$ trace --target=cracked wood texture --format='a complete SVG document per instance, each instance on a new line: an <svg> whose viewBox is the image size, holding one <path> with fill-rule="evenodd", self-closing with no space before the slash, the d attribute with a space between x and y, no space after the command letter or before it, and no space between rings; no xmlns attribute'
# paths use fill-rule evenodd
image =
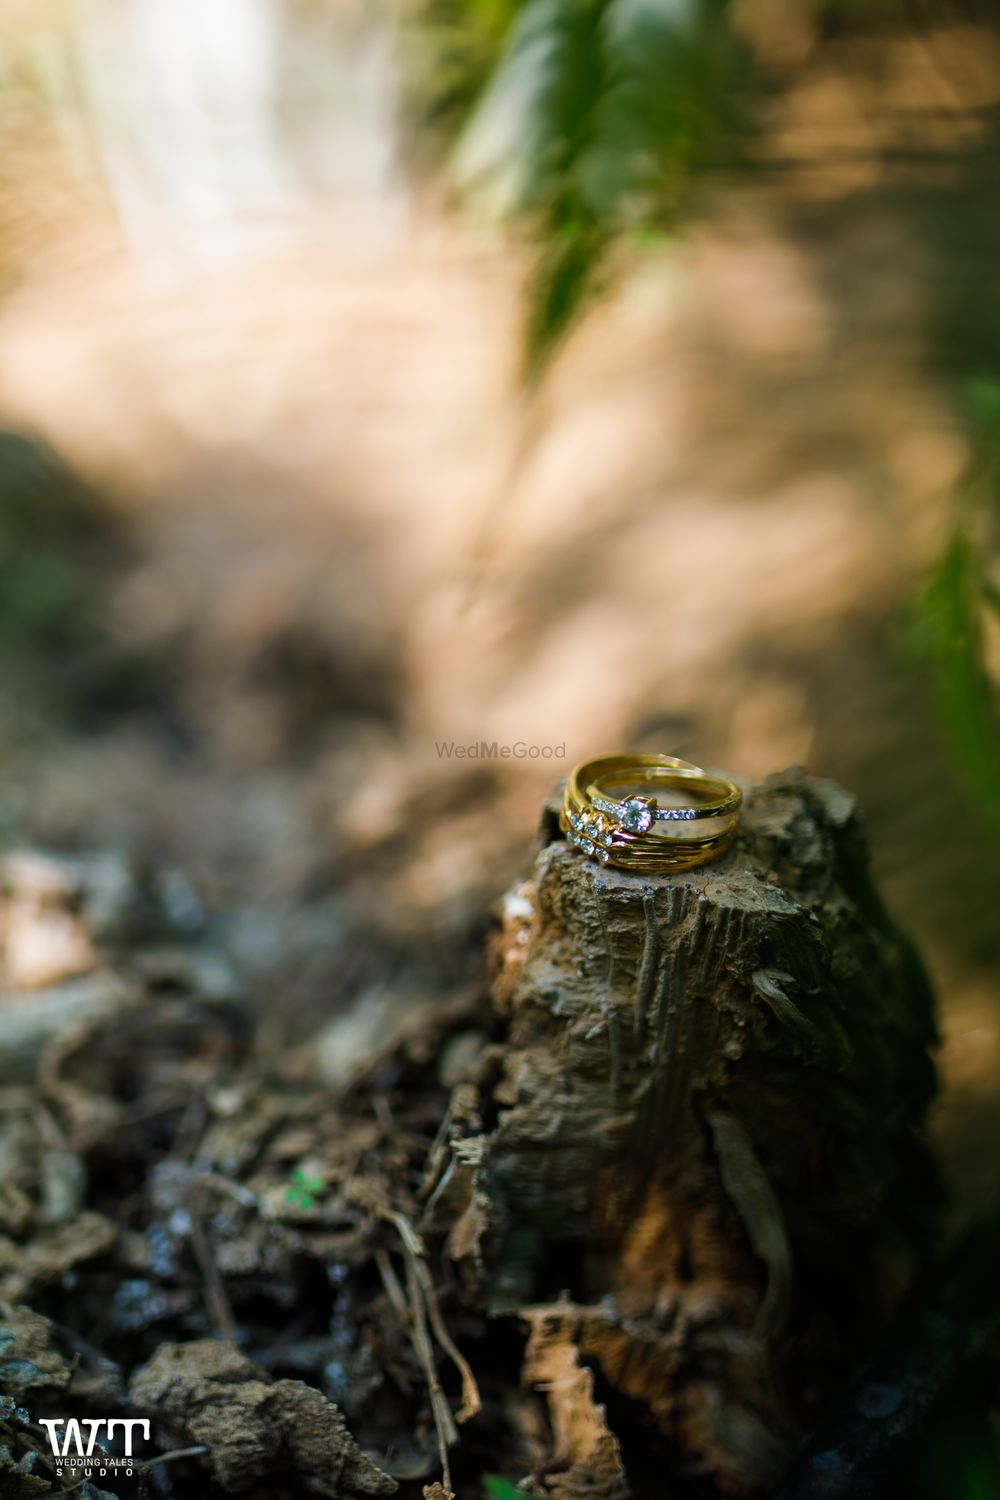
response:
<svg viewBox="0 0 1000 1500"><path fill-rule="evenodd" d="M451 1252L492 1312L545 1309L596 1375L612 1428L657 1429L662 1462L681 1485L702 1474L727 1493L751 1496L772 1492L806 1426L900 1301L931 1241L938 1200L935 1174L921 1130L934 1087L932 994L914 950L891 922L872 884L856 803L838 787L791 769L749 791L737 845L719 861L682 873L651 878L597 867L568 846L558 831L556 800L546 804L533 874L506 896L493 946L492 997L506 1024L506 1039L482 1059L476 1083L455 1090L449 1164L429 1205L428 1226L448 1229ZM625 1478L588 1470L584 1454L574 1482L564 1473L552 1493L608 1493Z"/></svg>

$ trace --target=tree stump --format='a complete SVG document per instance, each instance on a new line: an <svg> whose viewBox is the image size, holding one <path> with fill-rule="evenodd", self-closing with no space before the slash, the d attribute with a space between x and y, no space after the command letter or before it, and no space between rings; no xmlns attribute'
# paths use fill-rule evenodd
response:
<svg viewBox="0 0 1000 1500"><path fill-rule="evenodd" d="M548 1349L567 1345L607 1410L608 1429L588 1450L564 1454L556 1494L612 1493L607 1444L626 1431L658 1431L663 1463L678 1475L709 1476L726 1492L750 1497L772 1491L820 1401L847 1372L897 1305L931 1241L939 1194L921 1127L934 1089L932 995L916 954L888 917L871 882L855 802L835 786L790 769L749 792L737 844L723 859L697 869L653 877L596 867L567 845L558 831L558 801L546 803L533 875L506 896L493 946L492 997L507 1034L454 1095L447 1157L428 1205L427 1228L441 1228L476 1297L493 1313L519 1312L532 1330L526 1378L538 1382L540 1328Z"/></svg>

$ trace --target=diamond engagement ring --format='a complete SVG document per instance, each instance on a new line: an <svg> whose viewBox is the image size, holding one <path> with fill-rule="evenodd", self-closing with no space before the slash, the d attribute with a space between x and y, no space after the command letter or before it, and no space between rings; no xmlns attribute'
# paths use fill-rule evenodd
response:
<svg viewBox="0 0 1000 1500"><path fill-rule="evenodd" d="M626 772L607 771L594 776L586 790L592 807L612 817L626 832L647 833L655 821L692 821L726 816L738 810L743 798L738 788L722 778L710 776L696 767L662 767L658 765L644 768L640 779L651 784L660 782L672 791L684 792L690 788L707 799L691 804L661 806L654 795L632 795L614 801L605 794L619 787L626 789L636 781L636 767L631 765Z"/></svg>
<svg viewBox="0 0 1000 1500"><path fill-rule="evenodd" d="M633 870L664 871L688 868L716 857L728 848L735 834L743 794L731 781L671 756L636 754L597 757L580 764L568 778L560 823L568 841L596 862Z"/></svg>

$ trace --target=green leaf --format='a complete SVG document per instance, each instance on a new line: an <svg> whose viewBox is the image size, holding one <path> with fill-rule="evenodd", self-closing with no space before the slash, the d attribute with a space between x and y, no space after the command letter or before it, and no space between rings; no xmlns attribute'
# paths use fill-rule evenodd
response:
<svg viewBox="0 0 1000 1500"><path fill-rule="evenodd" d="M593 295L607 278L610 250L642 230L665 233L689 210L694 190L711 172L738 159L748 128L740 102L749 75L744 54L729 27L726 0L528 0L513 22L504 52L461 141L455 159L456 181L494 216L523 224L537 253L527 292L526 373L535 379Z"/></svg>
<svg viewBox="0 0 1000 1500"><path fill-rule="evenodd" d="M973 427L983 436L995 439L1000 436L1000 381L995 376L982 374L968 380L962 392L962 404Z"/></svg>
<svg viewBox="0 0 1000 1500"><path fill-rule="evenodd" d="M593 219L582 217L576 222L567 224L560 234L542 247L528 284L525 341L525 367L529 381L538 380L556 347L577 320L585 306L600 290L599 272L609 241L608 233Z"/></svg>
<svg viewBox="0 0 1000 1500"><path fill-rule="evenodd" d="M401 58L405 108L418 124L438 136L452 137L464 124L498 60L511 23L520 8L523 0L424 0L406 13L402 29Z"/></svg>
<svg viewBox="0 0 1000 1500"><path fill-rule="evenodd" d="M489 1500L528 1500L526 1492L508 1480L498 1475L485 1475L483 1481L485 1492Z"/></svg>
<svg viewBox="0 0 1000 1500"><path fill-rule="evenodd" d="M986 597L980 556L969 536L959 529L933 573L916 607L914 638L920 654L931 666L940 715L958 762L982 809L1000 825L1000 719L985 664L982 631L982 611Z"/></svg>

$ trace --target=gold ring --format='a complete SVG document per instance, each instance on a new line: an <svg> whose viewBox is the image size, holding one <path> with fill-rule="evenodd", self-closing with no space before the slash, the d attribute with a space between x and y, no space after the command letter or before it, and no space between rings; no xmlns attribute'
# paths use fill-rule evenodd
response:
<svg viewBox="0 0 1000 1500"><path fill-rule="evenodd" d="M671 756L637 754L601 756L581 763L568 778L559 825L570 843L599 863L637 871L660 872L689 868L719 856L729 847L735 835L742 798L739 788L727 779ZM671 800L661 800L664 788Z"/></svg>

